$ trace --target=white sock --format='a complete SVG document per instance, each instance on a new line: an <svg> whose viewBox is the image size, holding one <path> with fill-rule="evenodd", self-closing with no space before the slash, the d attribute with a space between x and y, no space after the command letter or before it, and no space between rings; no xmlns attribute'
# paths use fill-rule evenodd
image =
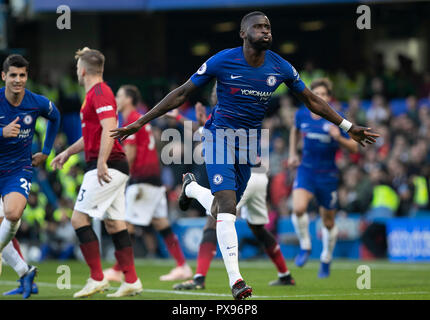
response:
<svg viewBox="0 0 430 320"><path fill-rule="evenodd" d="M11 221L6 218L4 218L0 226L0 252L2 252L5 247L15 235L17 231L19 228L21 220L19 220L15 222Z"/></svg>
<svg viewBox="0 0 430 320"><path fill-rule="evenodd" d="M211 215L211 209L214 198L210 190L199 185L197 182L193 181L186 186L185 190L185 194L187 197L196 199L205 209L207 215Z"/></svg>
<svg viewBox="0 0 430 320"><path fill-rule="evenodd" d="M322 252L320 258L321 262L328 263L332 260L332 256L336 242L337 238L338 230L336 225L334 225L330 230L328 229L324 226L322 228L322 243L323 247Z"/></svg>
<svg viewBox="0 0 430 320"><path fill-rule="evenodd" d="M300 243L300 248L304 250L310 250L311 248L311 241L309 231L309 217L307 213L305 213L299 217L294 213L292 215L292 222L296 233L299 239Z"/></svg>
<svg viewBox="0 0 430 320"><path fill-rule="evenodd" d="M290 273L289 269L287 272L283 273L278 272L278 277L282 277L286 276L290 274Z"/></svg>
<svg viewBox="0 0 430 320"><path fill-rule="evenodd" d="M10 241L4 248L2 254L2 256L5 262L15 270L19 277L21 277L27 272L29 268L27 264L21 257L14 247L12 242Z"/></svg>
<svg viewBox="0 0 430 320"><path fill-rule="evenodd" d="M239 270L238 257L238 240L235 225L236 216L232 214L228 213L218 213L217 218L216 231L218 243L220 250L222 254L225 266L228 274L230 287L232 287L237 280L242 278Z"/></svg>

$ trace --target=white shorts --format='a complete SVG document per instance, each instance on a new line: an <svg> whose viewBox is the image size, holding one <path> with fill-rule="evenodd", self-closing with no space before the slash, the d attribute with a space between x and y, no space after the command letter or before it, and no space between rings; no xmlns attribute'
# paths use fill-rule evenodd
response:
<svg viewBox="0 0 430 320"><path fill-rule="evenodd" d="M240 212L240 216L245 219L251 224L258 225L264 225L269 222L267 205L266 202L268 179L266 173L258 173L252 172L246 188L242 197L237 207Z"/></svg>
<svg viewBox="0 0 430 320"><path fill-rule="evenodd" d="M164 186L156 186L146 183L139 183L137 184L133 184L127 187L126 192L126 211L125 220L130 223L135 225L144 226L150 225L153 218L168 218L168 211L166 195L166 190Z"/></svg>
<svg viewBox="0 0 430 320"><path fill-rule="evenodd" d="M124 220L125 216L125 187L129 176L115 169L109 168L108 171L112 179L110 183L103 182L102 187L98 181L97 170L96 168L85 173L83 180L75 205L74 210L84 213L94 218L97 218L101 220L107 219L116 220Z"/></svg>

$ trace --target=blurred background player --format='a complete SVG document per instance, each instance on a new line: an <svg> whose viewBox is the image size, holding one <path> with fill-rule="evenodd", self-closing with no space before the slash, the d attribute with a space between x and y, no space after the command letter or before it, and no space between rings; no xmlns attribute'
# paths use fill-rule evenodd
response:
<svg viewBox="0 0 430 320"><path fill-rule="evenodd" d="M286 263L279 246L274 236L264 227L269 221L266 201L268 182L266 170L262 167L252 169L250 178L242 198L237 206L239 214L248 221L248 225L256 238L264 247L266 252L275 265L278 271L278 279L270 282L269 285L295 285L295 281L292 277L287 267ZM174 285L173 289L180 290L205 289L205 278L210 266L212 260L216 253L217 246L216 237L216 221L211 214L211 208L214 196L211 194L210 190L199 185L196 181L195 177L191 172L184 175L183 191L179 200L180 209L186 211L191 203L191 199L196 199L205 209L208 216L206 224L203 230L203 237L198 251L196 272L192 280ZM195 105L197 121L201 127L207 122L206 109L200 102ZM210 101L212 106L216 105L217 101L216 96L216 83L211 92Z"/></svg>
<svg viewBox="0 0 430 320"><path fill-rule="evenodd" d="M160 281L169 281L189 279L192 275L192 271L186 262L183 252L177 237L172 231L168 217L168 211L165 187L161 185L160 170L160 165L154 137L149 123L144 128L124 140L124 148L130 168L130 179L126 191L126 214L125 218L130 234L134 233L134 226L148 226L152 223L156 231L160 233L169 252L176 262L177 266L169 273L160 277ZM122 115L125 126L141 118L141 114L135 109L140 99L140 93L136 86L124 85L117 92L116 99L118 110ZM120 281L123 276L118 263L104 272L108 280Z"/></svg>
<svg viewBox="0 0 430 320"><path fill-rule="evenodd" d="M38 288L34 280L34 273L35 267L27 264L24 259L20 250L19 241L14 237L6 246L3 250L2 258L19 276L19 287L3 293L3 295L7 296L12 295L22 294L24 299L28 298L33 294L38 294ZM0 224L3 220L4 216L3 206L3 202L0 197Z"/></svg>
<svg viewBox="0 0 430 320"><path fill-rule="evenodd" d="M261 129L262 121L273 93L281 83L285 83L309 109L327 119L331 122L344 128L362 145L374 143L378 135L368 131L369 128L359 127L344 119L323 100L313 94L304 84L291 64L269 49L272 42L271 25L266 15L261 12L251 12L244 16L241 22L240 36L243 41L243 46L221 51L207 60L187 82L171 92L153 108L137 121L125 127L113 130L113 137L123 139L136 132L148 122L183 104L194 90L205 85L216 77L218 84L217 89L218 105L213 109L211 119L205 124L205 164L212 193L215 195L212 213L217 218L217 240L222 254L228 277L229 286L235 299L243 299L252 295L252 290L243 279L239 269L238 256L238 240L235 226L236 214L236 205L240 200L250 176L252 165L255 161L256 150L249 150L250 143L246 146L241 146L246 152L248 158L239 160L239 145L235 143L224 144L226 129L235 130L237 134L243 133L246 140L252 139L249 129ZM217 152L224 155L223 161L217 163L214 156ZM222 148L227 147L228 155L214 146L218 145ZM255 139L260 140L257 133ZM246 159L246 163L238 163L242 161Z"/></svg>
<svg viewBox="0 0 430 320"><path fill-rule="evenodd" d="M84 288L74 294L75 298L86 297L105 290L109 288L109 282L103 274L99 245L99 241L91 225L91 218L98 218L104 221L106 230L112 237L115 248L115 256L124 275L125 280L116 292L106 296L111 297L131 296L142 292L142 284L136 273L132 245L124 219L125 213L125 188L128 178L129 169L125 153L119 142L109 137L109 131L117 126L118 118L115 97L111 89L103 80L103 74L105 58L101 51L85 48L76 52L77 68L77 73L79 84L85 87L86 96L81 109L82 137L52 160L51 165L54 169L61 169L71 155L84 151L87 167L75 206L71 220L80 243L80 247L91 274Z"/></svg>
<svg viewBox="0 0 430 320"><path fill-rule="evenodd" d="M344 148L353 153L358 152L358 143L350 138L346 132L331 124L331 123L303 107L297 111L295 118L295 125L292 126L290 136L290 155L288 161L290 166L298 168L293 187L293 207L292 220L295 230L300 242L300 251L295 260L296 265L300 267L304 266L311 252L311 242L309 232L309 219L307 211L309 203L314 196L317 200L323 224L322 231L322 244L321 263L318 275L321 279L330 275L330 264L338 232L335 222L335 217L337 202L337 191L339 180L337 167L335 163L335 154L339 147ZM321 78L313 81L310 86L311 90L318 96L328 103L332 101L332 84L327 78ZM303 139L302 159L300 163L297 151L297 147L299 139L299 131Z"/></svg>
<svg viewBox="0 0 430 320"><path fill-rule="evenodd" d="M31 186L32 176L32 168L41 164L46 160L51 151L60 123L60 115L54 104L43 96L31 92L25 88L28 78L28 61L20 55L15 54L7 57L3 64L2 79L5 83L5 87L0 89L0 192L3 202L4 217L0 227L0 274L1 272L1 260L2 252L14 237L20 225L21 218L26 205ZM32 155L31 150L36 121L40 115L49 120L42 152ZM37 268L32 267L30 273L33 279L36 274ZM30 284L34 281L31 279Z"/></svg>

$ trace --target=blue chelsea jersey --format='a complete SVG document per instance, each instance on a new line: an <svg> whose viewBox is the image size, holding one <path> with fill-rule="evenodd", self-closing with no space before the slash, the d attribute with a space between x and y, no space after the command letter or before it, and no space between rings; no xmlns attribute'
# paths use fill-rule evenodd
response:
<svg viewBox="0 0 430 320"><path fill-rule="evenodd" d="M314 169L321 172L326 171L337 170L335 162L335 156L336 152L339 148L339 143L333 139L329 133L329 128L334 124L323 118L316 119L312 118L310 110L305 107L301 107L296 113L295 118L295 126L300 132L303 138L303 147L301 165L308 168ZM340 129L342 137L350 138L344 130Z"/></svg>
<svg viewBox="0 0 430 320"><path fill-rule="evenodd" d="M44 154L49 154L59 126L60 117L59 112L53 103L43 96L35 94L26 89L23 100L20 105L16 107L10 104L6 98L5 93L5 88L0 88L0 128L3 128L14 120L19 117L17 124L20 124L20 131L17 137L11 138L6 138L0 135L0 177L7 175L22 169L31 170L32 168L31 162L32 154L31 156L32 141L35 129L35 124L37 119L40 115L49 120L43 151Z"/></svg>
<svg viewBox="0 0 430 320"><path fill-rule="evenodd" d="M248 64L243 53L243 47L236 48L223 50L210 58L191 77L191 81L197 86L203 86L215 77L217 81L217 93L218 103L213 109L211 117L206 124L206 128L260 129L266 111L269 105L269 101L273 93L283 81L294 92L301 93L305 87L298 73L290 63L272 51L266 50L264 62L260 67L253 67Z"/></svg>

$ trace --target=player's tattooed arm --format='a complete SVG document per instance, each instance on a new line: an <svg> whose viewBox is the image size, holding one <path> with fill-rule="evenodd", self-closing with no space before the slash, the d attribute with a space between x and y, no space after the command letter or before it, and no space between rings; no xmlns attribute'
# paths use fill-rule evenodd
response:
<svg viewBox="0 0 430 320"><path fill-rule="evenodd" d="M301 92L296 94L301 101L305 104L308 109L314 113L319 115L329 121L338 126L345 120L321 98L312 93L312 91L306 88ZM375 138L379 137L379 134L371 132L371 128L363 127L352 124L347 131L351 138L361 144L359 145L365 146L365 143L370 144L376 142Z"/></svg>
<svg viewBox="0 0 430 320"><path fill-rule="evenodd" d="M167 95L154 107L147 113L138 120L134 122L126 127L122 128L118 128L110 131L112 132L111 137L118 138L122 140L126 138L130 135L135 133L147 123L163 115L169 111L178 107L184 103L188 98L191 93L198 87L193 84L191 80L188 80L187 82L172 91Z"/></svg>
<svg viewBox="0 0 430 320"><path fill-rule="evenodd" d="M310 90L306 88L300 93L295 93L298 97L305 105L309 110L316 114L317 114L338 126L344 119L334 110L322 99L316 95Z"/></svg>

